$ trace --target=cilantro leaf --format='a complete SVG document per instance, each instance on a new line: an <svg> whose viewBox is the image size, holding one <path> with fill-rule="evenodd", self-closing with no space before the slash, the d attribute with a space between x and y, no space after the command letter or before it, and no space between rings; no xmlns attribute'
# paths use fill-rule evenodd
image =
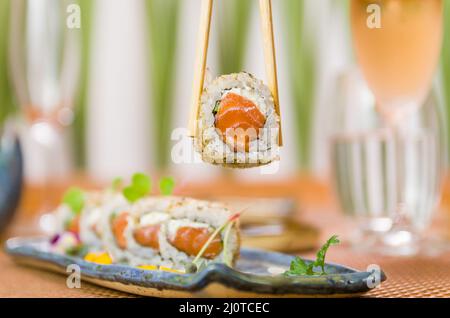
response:
<svg viewBox="0 0 450 318"><path fill-rule="evenodd" d="M161 179L159 183L160 191L163 195L171 195L173 191L175 184L175 182L173 178L171 177L165 177Z"/></svg>
<svg viewBox="0 0 450 318"><path fill-rule="evenodd" d="M85 193L80 189L75 187L71 187L73 188L70 188L64 193L62 201L64 204L68 205L74 214L79 214L83 208L84 207L85 199Z"/></svg>
<svg viewBox="0 0 450 318"><path fill-rule="evenodd" d="M322 274L325 274L325 268L324 270L326 252L332 244L333 245L340 243L340 242L337 235L332 235L334 236L330 237L317 253L316 257L316 261L314 262L314 266L320 266L322 270Z"/></svg>
<svg viewBox="0 0 450 318"><path fill-rule="evenodd" d="M304 275L308 276L317 275L326 275L325 268L325 259L326 253L330 246L340 243L339 238L335 235L334 235L328 239L326 243L320 248L316 255L316 260L308 264L298 256L294 258L291 262L289 270L285 271L284 274L286 276L299 276ZM320 267L322 272L315 272L313 267Z"/></svg>
<svg viewBox="0 0 450 318"><path fill-rule="evenodd" d="M142 173L137 173L132 176L131 184L123 189L122 193L128 201L132 203L145 196L150 192L151 188L151 178Z"/></svg>
<svg viewBox="0 0 450 318"><path fill-rule="evenodd" d="M291 262L290 267L290 269L284 273L285 276L289 276L308 275L313 275L313 263L310 263L308 266L305 261L300 258L300 257L296 256Z"/></svg>

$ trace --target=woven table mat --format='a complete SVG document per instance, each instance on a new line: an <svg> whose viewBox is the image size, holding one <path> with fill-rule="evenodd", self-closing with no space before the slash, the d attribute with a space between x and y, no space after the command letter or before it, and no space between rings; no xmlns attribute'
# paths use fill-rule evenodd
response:
<svg viewBox="0 0 450 318"><path fill-rule="evenodd" d="M435 257L419 256L407 258L408 257L390 257L356 253L349 248L342 247L335 250L330 250L327 256L327 261L338 263L361 270L365 270L369 264L378 264L386 275L388 279L378 287L366 294L367 297L390 297L395 298L400 297L405 298L412 297L450 297L450 253L446 253Z"/></svg>

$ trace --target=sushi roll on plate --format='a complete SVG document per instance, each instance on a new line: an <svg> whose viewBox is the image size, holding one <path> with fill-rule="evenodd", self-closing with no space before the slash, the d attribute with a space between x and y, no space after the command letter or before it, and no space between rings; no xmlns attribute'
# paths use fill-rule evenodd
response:
<svg viewBox="0 0 450 318"><path fill-rule="evenodd" d="M69 189L64 196L63 201L54 214L57 224L57 231L50 239L50 247L53 252L81 257L90 262L97 262L101 264L122 264L138 267L162 267L180 271L190 270L195 271L211 262L218 262L233 266L239 255L240 243L238 220L240 213L233 213L222 204L183 197L173 196L168 192L167 186L160 182L164 195L155 196L148 193L149 178L141 174L134 174L131 185L122 189L118 188L109 188L100 192L92 192L74 188Z"/></svg>
<svg viewBox="0 0 450 318"><path fill-rule="evenodd" d="M220 76L205 86L201 97L199 115L197 127L195 146L205 162L232 167L244 168L264 165L279 159L279 131L280 119L275 109L274 100L269 88L260 80L244 72Z"/></svg>
<svg viewBox="0 0 450 318"><path fill-rule="evenodd" d="M70 189L67 193L76 191L82 201L79 209L75 209L70 203L62 202L58 207L53 214L53 229L49 232L54 236L60 236L65 233L72 233L78 244L82 244L90 249L90 251L103 250L103 229L100 222L103 214L107 211L127 205L127 202L121 193L108 189L104 191L83 191L80 189Z"/></svg>
<svg viewBox="0 0 450 318"><path fill-rule="evenodd" d="M104 244L114 262L126 262L133 266L152 265L181 269L196 258L201 262L218 261L232 266L239 255L240 238L236 222L227 222L233 214L221 204L181 197L165 196L167 197L148 197L140 200L132 205L129 210L124 210L106 213L103 219ZM215 230L221 230L215 235Z"/></svg>

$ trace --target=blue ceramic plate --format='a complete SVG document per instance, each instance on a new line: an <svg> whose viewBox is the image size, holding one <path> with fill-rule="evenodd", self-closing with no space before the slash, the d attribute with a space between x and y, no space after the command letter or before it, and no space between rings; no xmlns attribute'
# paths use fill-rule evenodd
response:
<svg viewBox="0 0 450 318"><path fill-rule="evenodd" d="M377 273L362 272L341 265L326 263L326 269L327 275L314 276L285 277L275 272L286 270L293 259L290 255L253 249L242 248L240 257L234 270L222 264L211 264L204 270L195 274L179 274L163 271L144 270L125 265L103 265L87 262L82 259L52 253L48 251L48 239L41 237L36 238L14 238L6 241L6 251L18 262L67 274L66 269L69 264L79 264L81 271L81 279L103 286L139 295L167 297L234 297L301 296L349 296L361 294L370 290L371 282L377 279L383 282L386 278L383 272Z"/></svg>

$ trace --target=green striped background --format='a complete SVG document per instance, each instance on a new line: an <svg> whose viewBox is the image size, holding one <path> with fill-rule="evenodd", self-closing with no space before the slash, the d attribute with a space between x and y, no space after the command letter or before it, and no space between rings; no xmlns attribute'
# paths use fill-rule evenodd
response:
<svg viewBox="0 0 450 318"><path fill-rule="evenodd" d="M8 29L9 19L8 20L9 12L9 0L0 0L0 130L7 115L13 111L14 107L13 95L8 77L7 60Z"/></svg>
<svg viewBox="0 0 450 318"><path fill-rule="evenodd" d="M150 75L152 88L153 120L152 142L157 150L155 160L159 168L163 168L168 164L169 154L170 119L174 105L170 88L174 82L176 63L178 23L184 0L146 0L148 20ZM315 68L316 64L313 39L306 36L304 29L304 1L292 0L283 0L281 4L284 28L290 32L283 32L286 37L286 57L290 66L289 75L297 131L295 137L298 148L298 167L307 168L311 165L310 147L314 99ZM241 70L244 62L249 25L250 12L254 9L254 1L248 0L219 0L220 9L218 33L219 41L218 57L220 73L228 73ZM83 56L81 83L77 101L74 140L76 161L81 168L84 164L85 152L85 111L87 90L89 86L89 50L91 23L93 13L93 0L79 0L82 10ZM0 0L0 128L8 114L14 110L14 99L7 73L8 13L10 0ZM445 31L442 60L442 70L448 122L450 122L450 0L445 0ZM348 2L338 0L339 3L346 4ZM339 9L347 10L345 5Z"/></svg>

